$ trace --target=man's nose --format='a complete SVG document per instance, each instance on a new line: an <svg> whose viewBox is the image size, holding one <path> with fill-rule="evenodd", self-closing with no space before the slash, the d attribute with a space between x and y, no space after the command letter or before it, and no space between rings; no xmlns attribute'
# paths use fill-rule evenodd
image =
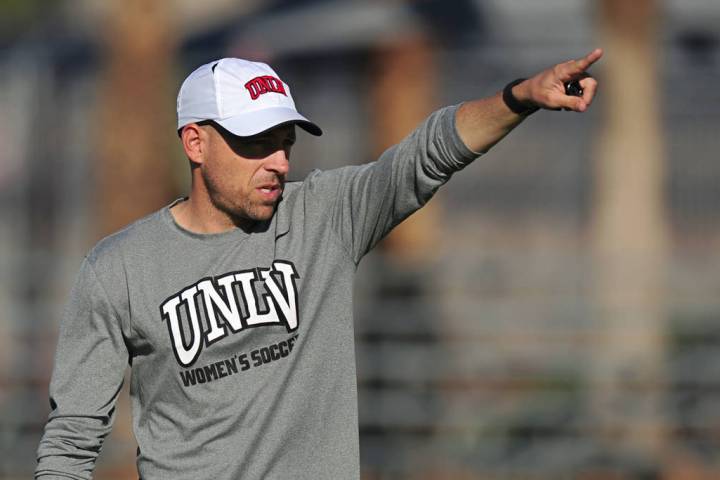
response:
<svg viewBox="0 0 720 480"><path fill-rule="evenodd" d="M281 175L286 175L289 171L289 160L286 151L283 149L279 149L271 154L266 160L265 168L270 171L274 172Z"/></svg>

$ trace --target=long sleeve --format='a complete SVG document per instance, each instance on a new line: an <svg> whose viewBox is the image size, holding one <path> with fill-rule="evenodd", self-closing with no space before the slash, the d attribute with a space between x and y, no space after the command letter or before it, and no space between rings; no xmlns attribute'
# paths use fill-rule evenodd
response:
<svg viewBox="0 0 720 480"><path fill-rule="evenodd" d="M454 172L459 171L479 156L467 148L458 135L455 123L457 106L441 109L434 113L399 144L389 149L376 161L365 165L346 167L317 174L309 180L311 190L322 191L323 197L332 201L329 210L332 226L355 264L394 227L427 202L442 184L448 181Z"/></svg>
<svg viewBox="0 0 720 480"><path fill-rule="evenodd" d="M111 429L115 414L115 404L122 384L124 372L128 362L128 354L121 325L121 319L113 306L90 261L86 258L82 265L61 322L54 369L50 385L50 402L51 410L37 454L38 461L35 476L44 480L54 478L91 479L95 463L105 438Z"/></svg>

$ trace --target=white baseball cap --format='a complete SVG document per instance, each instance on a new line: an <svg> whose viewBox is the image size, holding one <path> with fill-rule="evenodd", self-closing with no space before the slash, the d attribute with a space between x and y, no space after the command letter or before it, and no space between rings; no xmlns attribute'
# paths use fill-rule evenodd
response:
<svg viewBox="0 0 720 480"><path fill-rule="evenodd" d="M288 86L278 76L271 67L263 63L234 58L224 58L201 66L191 73L182 84L177 98L178 130L186 125L207 120L213 120L227 130L238 136L252 136L284 123L294 123L313 135L319 136L323 132L316 124L309 121L297 111Z"/></svg>

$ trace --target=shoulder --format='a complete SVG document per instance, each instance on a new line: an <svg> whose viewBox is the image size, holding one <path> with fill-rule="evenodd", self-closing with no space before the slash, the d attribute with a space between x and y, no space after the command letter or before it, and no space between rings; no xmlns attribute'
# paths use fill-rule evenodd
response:
<svg viewBox="0 0 720 480"><path fill-rule="evenodd" d="M311 171L304 180L297 182L288 182L286 185L286 193L288 198L300 195L334 194L342 184L348 182L355 175L371 167L372 163L358 165L349 165L327 170L316 169Z"/></svg>
<svg viewBox="0 0 720 480"><path fill-rule="evenodd" d="M282 200L278 206L276 214L280 231L284 231L291 222L296 222L308 216L326 215L331 204L337 196L339 181L338 172L345 167L339 169L325 170L312 170L302 181L290 181L285 184Z"/></svg>
<svg viewBox="0 0 720 480"><path fill-rule="evenodd" d="M130 224L122 229L99 240L86 256L87 261L94 267L105 267L109 264L122 259L127 256L129 252L138 251L152 247L157 241L157 237L161 236L162 215L165 208L152 213Z"/></svg>
<svg viewBox="0 0 720 480"><path fill-rule="evenodd" d="M317 184L319 179L322 178L325 172L317 169L310 172L304 179L296 181L289 181L284 184L283 199L280 205L281 207L291 207L297 204L299 200L301 203L310 191L311 192L317 189Z"/></svg>

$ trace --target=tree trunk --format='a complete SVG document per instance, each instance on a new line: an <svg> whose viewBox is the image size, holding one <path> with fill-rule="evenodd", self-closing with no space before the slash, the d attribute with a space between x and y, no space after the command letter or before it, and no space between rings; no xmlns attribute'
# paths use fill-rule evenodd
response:
<svg viewBox="0 0 720 480"><path fill-rule="evenodd" d="M595 192L593 218L594 291L598 324L600 330L593 369L593 405L600 437L610 443L614 452L639 455L657 459L665 441L665 428L661 405L664 383L665 278L669 236L663 195L665 171L659 106L660 100L656 70L658 61L657 24L660 9L654 0L604 0L600 2L602 45L607 49L602 64L601 100L605 117L595 153Z"/></svg>
<svg viewBox="0 0 720 480"><path fill-rule="evenodd" d="M168 2L148 2L144 0L126 0L118 3L109 17L106 36L107 65L101 85L99 98L98 147L98 163L96 180L97 218L96 224L99 234L106 235L169 202L174 189L171 171L172 142L175 128L173 113L175 86L171 80L175 47L174 29L171 24L172 13Z"/></svg>

